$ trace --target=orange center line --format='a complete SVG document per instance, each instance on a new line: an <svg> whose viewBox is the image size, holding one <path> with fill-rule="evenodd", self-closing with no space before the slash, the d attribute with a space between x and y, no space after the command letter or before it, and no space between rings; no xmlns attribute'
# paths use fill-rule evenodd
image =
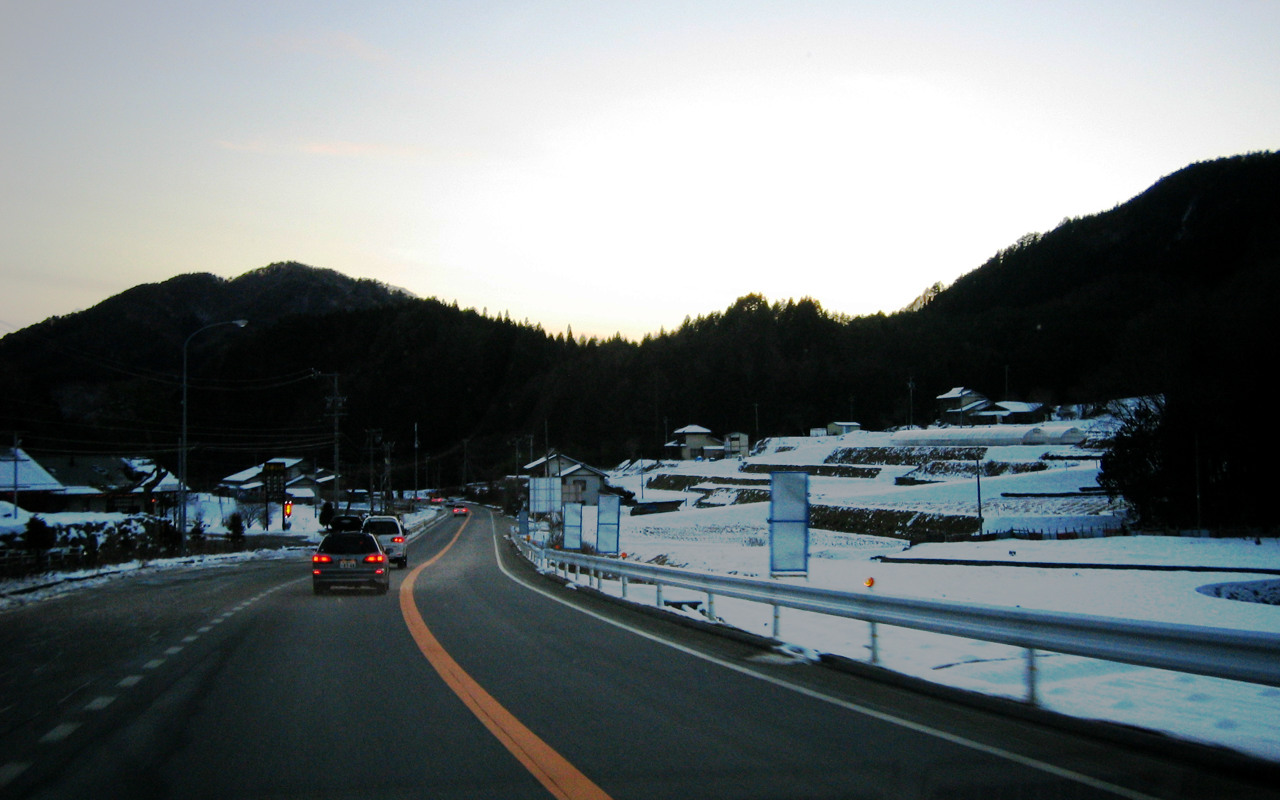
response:
<svg viewBox="0 0 1280 800"><path fill-rule="evenodd" d="M470 520L469 515L448 544L429 560L418 566L406 576L399 590L400 608L409 631L420 650L450 688L485 726L552 795L563 800L611 800L610 796L522 723L495 699L452 658L430 631L413 598L415 578L426 568L434 564L457 542Z"/></svg>

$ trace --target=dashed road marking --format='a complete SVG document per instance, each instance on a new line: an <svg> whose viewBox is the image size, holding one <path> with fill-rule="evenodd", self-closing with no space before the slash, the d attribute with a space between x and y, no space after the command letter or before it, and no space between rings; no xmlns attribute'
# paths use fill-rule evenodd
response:
<svg viewBox="0 0 1280 800"><path fill-rule="evenodd" d="M30 762L10 762L0 766L0 788L3 788L11 782L30 766Z"/></svg>
<svg viewBox="0 0 1280 800"><path fill-rule="evenodd" d="M95 711L104 709L117 698L113 695L106 695L96 697L85 706L83 710L90 711Z"/></svg>
<svg viewBox="0 0 1280 800"><path fill-rule="evenodd" d="M120 680L117 685L122 688L129 688L136 685L143 680L143 675L129 675Z"/></svg>
<svg viewBox="0 0 1280 800"><path fill-rule="evenodd" d="M166 649L164 652L166 656L172 656L177 654L181 652L184 648L181 646L174 646Z"/></svg>
<svg viewBox="0 0 1280 800"><path fill-rule="evenodd" d="M56 743L64 740L72 734L75 730L79 728L81 723L77 722L64 722L55 727L38 740L41 743Z"/></svg>
<svg viewBox="0 0 1280 800"><path fill-rule="evenodd" d="M143 669L153 670L159 667L165 663L165 659L154 659L149 661L143 665Z"/></svg>

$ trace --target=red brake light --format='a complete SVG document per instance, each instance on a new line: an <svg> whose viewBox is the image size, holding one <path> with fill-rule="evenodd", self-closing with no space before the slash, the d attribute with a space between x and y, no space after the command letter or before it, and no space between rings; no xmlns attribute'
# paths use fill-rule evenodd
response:
<svg viewBox="0 0 1280 800"><path fill-rule="evenodd" d="M391 540L395 543L400 543L404 542L404 537L402 536L396 536Z"/></svg>
<svg viewBox="0 0 1280 800"><path fill-rule="evenodd" d="M381 553L375 553L366 556L363 560L367 563L381 563L386 561L386 556Z"/></svg>
<svg viewBox="0 0 1280 800"><path fill-rule="evenodd" d="M312 559L313 563L331 563L332 559L330 555L324 554L318 554L313 554Z"/></svg>

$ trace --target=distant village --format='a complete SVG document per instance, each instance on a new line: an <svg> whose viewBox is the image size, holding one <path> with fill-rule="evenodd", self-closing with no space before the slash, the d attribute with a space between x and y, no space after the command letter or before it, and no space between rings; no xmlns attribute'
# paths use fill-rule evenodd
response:
<svg viewBox="0 0 1280 800"><path fill-rule="evenodd" d="M97 455L48 455L12 447L0 452L0 497L30 512L117 512L168 516L180 501L182 487L177 477L151 458ZM958 443L959 429L980 428L988 441L1001 433L989 426L1007 426L1003 444L1035 444L1036 426L1050 419L1050 409L1038 403L994 401L971 389L956 387L935 398L936 427L908 428L894 433L904 446L932 446ZM246 503L263 503L267 471L282 476L284 497L300 506L313 506L337 498L339 504L366 506L369 489L352 486L335 492L340 476L303 458L282 456L248 467L221 479L213 489L214 494ZM702 425L690 424L673 431L673 438L665 444L662 457L671 460L713 460L743 458L750 454L752 444L747 433L735 431L718 436ZM561 453L553 452L522 466L524 475L560 476L565 501L594 505L607 480L607 472ZM810 429L809 436L837 436L860 430L859 422L839 421ZM1071 428L1054 431L1055 443L1072 444ZM1077 443L1082 434L1075 432Z"/></svg>

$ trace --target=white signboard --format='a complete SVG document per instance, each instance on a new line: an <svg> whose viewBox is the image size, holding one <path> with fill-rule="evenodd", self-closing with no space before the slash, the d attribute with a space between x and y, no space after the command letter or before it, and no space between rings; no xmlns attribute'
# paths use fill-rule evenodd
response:
<svg viewBox="0 0 1280 800"><path fill-rule="evenodd" d="M530 512L536 514L546 514L560 512L562 500L560 481L559 477L548 477L542 478L532 477L530 481Z"/></svg>
<svg viewBox="0 0 1280 800"><path fill-rule="evenodd" d="M580 550L582 545L582 511L583 507L581 503L569 503L564 505L564 542L563 546L565 550Z"/></svg>
<svg viewBox="0 0 1280 800"><path fill-rule="evenodd" d="M597 553L604 555L613 555L619 552L620 496L601 494L598 499L597 520Z"/></svg>
<svg viewBox="0 0 1280 800"><path fill-rule="evenodd" d="M808 569L809 523L808 474L804 472L774 472L771 476L770 527L770 546L771 574L776 575L807 575Z"/></svg>

